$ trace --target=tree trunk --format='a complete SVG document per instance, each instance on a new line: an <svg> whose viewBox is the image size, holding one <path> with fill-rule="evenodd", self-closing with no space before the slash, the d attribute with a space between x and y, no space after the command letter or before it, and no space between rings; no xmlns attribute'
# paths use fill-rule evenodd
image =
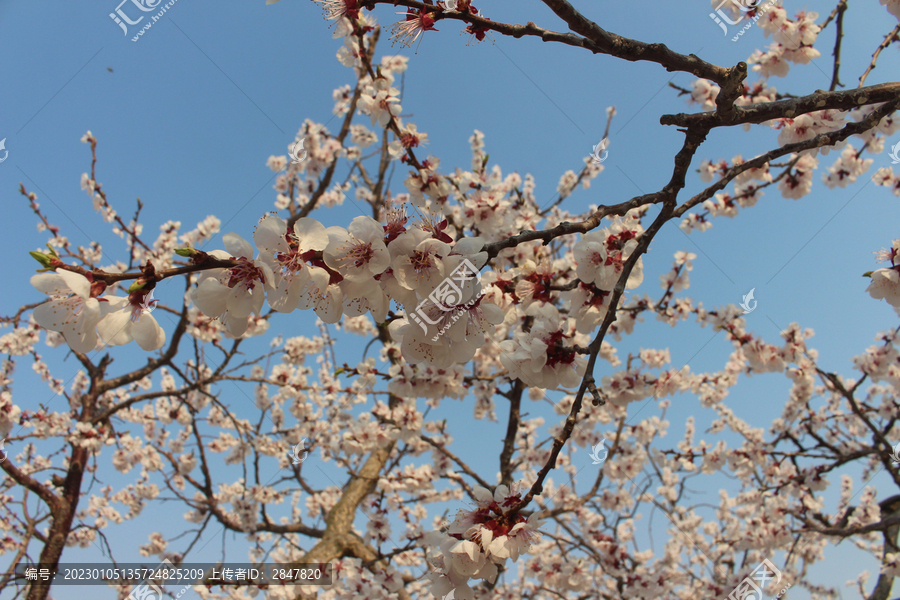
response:
<svg viewBox="0 0 900 600"><path fill-rule="evenodd" d="M40 568L48 568L52 574L56 572L64 549L68 534L70 532L78 504L85 465L88 457L88 451L84 448L76 446L73 451L62 495L51 509L52 521L46 544L40 554ZM40 579L32 583L26 596L27 600L47 600L52 581L44 581Z"/></svg>

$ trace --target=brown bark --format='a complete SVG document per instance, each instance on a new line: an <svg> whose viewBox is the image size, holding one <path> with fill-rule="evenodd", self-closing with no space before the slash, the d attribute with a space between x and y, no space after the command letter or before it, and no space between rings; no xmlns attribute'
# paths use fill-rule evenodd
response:
<svg viewBox="0 0 900 600"><path fill-rule="evenodd" d="M69 464L68 472L64 483L62 496L55 496L50 504L52 521L46 543L41 551L39 560L40 568L48 568L51 573L56 571L77 510L84 470L88 457L88 451L82 447L75 446ZM46 600L52 582L39 580L32 583L27 593L26 600Z"/></svg>

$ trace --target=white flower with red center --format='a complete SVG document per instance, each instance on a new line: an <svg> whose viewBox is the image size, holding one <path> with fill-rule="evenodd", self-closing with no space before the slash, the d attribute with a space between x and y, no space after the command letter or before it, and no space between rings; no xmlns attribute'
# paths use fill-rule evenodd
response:
<svg viewBox="0 0 900 600"><path fill-rule="evenodd" d="M407 124L401 130L400 139L390 142L389 147L389 153L392 158L396 158L403 154L408 148L415 148L427 143L428 133L418 133L416 124Z"/></svg>
<svg viewBox="0 0 900 600"><path fill-rule="evenodd" d="M789 70L789 66L783 55L785 50L780 44L775 43L770 45L770 51L765 53L757 49L748 59L747 64L753 64L752 70L758 72L762 77L767 78L772 76L785 77Z"/></svg>
<svg viewBox="0 0 900 600"><path fill-rule="evenodd" d="M818 160L813 156L809 154L803 154L796 163L793 170L779 182L778 187L781 192L783 197L797 200L806 195L811 191L813 175L813 171L818 165ZM792 154L791 159L797 158L795 154Z"/></svg>
<svg viewBox="0 0 900 600"><path fill-rule="evenodd" d="M556 307L551 304L533 304L524 314L535 318L529 332L517 330L514 339L503 341L500 345L501 350L500 361L508 369L510 377L518 378L534 387L554 389L559 386L569 388L578 386L586 368L586 358L579 355L573 347L566 345L566 340L572 337L562 331L559 324L560 318Z"/></svg>
<svg viewBox="0 0 900 600"><path fill-rule="evenodd" d="M268 291L268 303L274 310L285 313L296 309L300 295L309 277L309 269L306 260L311 260L317 252L325 249L329 241L325 227L316 220L309 218L300 218L294 223L291 233L287 234L287 223L275 214L268 214L261 219L254 234L254 241L260 250L259 259L271 268L275 276L274 287Z"/></svg>
<svg viewBox="0 0 900 600"><path fill-rule="evenodd" d="M85 353L96 348L98 338L96 327L102 316L100 302L92 296L92 282L84 275L61 269L53 273L43 273L34 275L29 282L38 290L50 296L50 300L35 308L33 312L34 321L45 329L62 333L68 345L75 351Z"/></svg>
<svg viewBox="0 0 900 600"><path fill-rule="evenodd" d="M448 367L454 363L450 353L450 345L439 339L436 343L431 340L441 331L433 323L426 324L420 315L424 313L430 322L440 324L447 313L440 307L429 302L415 306L405 307L407 311L407 319L396 319L390 322L388 330L393 340L399 343L402 356L409 364L417 364L425 362L439 369Z"/></svg>
<svg viewBox="0 0 900 600"><path fill-rule="evenodd" d="M772 33L778 31L787 18L787 14L784 8L780 6L769 7L769 10L763 13L758 22L759 26L763 28L765 37L767 37Z"/></svg>
<svg viewBox="0 0 900 600"><path fill-rule="evenodd" d="M621 222L617 222L611 228L612 233L608 236L606 241L608 257L608 263L613 269L606 272L607 281L611 287L615 285L624 269L624 265L638 245L636 239L640 234L640 230L632 230L624 227ZM633 289L639 286L643 280L643 265L642 258L638 258L626 282L625 289Z"/></svg>
<svg viewBox="0 0 900 600"><path fill-rule="evenodd" d="M693 82L691 96L691 101L701 105L706 110L713 110L717 107L715 101L720 90L719 86L705 79L698 79Z"/></svg>
<svg viewBox="0 0 900 600"><path fill-rule="evenodd" d="M401 344L401 353L408 362L415 364L426 362L435 368L445 368L451 365L468 362L485 343L485 335L493 332L494 326L503 322L505 315L503 310L495 304L484 300L481 284L473 277L463 283L457 275L453 280L454 285L452 299L448 297L436 304L429 296L414 304L405 304L406 319L392 322L389 330L393 338ZM467 273L479 262L483 262L479 252L468 258L454 254L447 257L448 274L460 266L465 266Z"/></svg>
<svg viewBox="0 0 900 600"><path fill-rule="evenodd" d="M366 55L364 49L360 47L359 43L354 37L345 37L345 45L340 47L336 55L340 63L346 67L353 67L362 68L362 60Z"/></svg>
<svg viewBox="0 0 900 600"><path fill-rule="evenodd" d="M823 181L829 188L840 187L845 187L850 183L854 183L858 177L867 171L873 162L873 159L861 159L862 150L857 151L851 144L846 144L839 159L830 167L828 173L823 176Z"/></svg>
<svg viewBox="0 0 900 600"><path fill-rule="evenodd" d="M485 344L485 335L491 335L494 331L495 326L503 322L505 315L500 307L484 299L480 294L473 300L468 301L452 313L450 326L445 335L451 342L451 357L455 363L465 363L472 359L479 348Z"/></svg>
<svg viewBox="0 0 900 600"><path fill-rule="evenodd" d="M515 563L519 556L527 552L541 537L540 526L545 522L539 518L538 513L532 513L528 518L515 524L506 535L502 535L493 539L490 546L491 556L499 558L511 558Z"/></svg>
<svg viewBox="0 0 900 600"><path fill-rule="evenodd" d="M529 550L540 538L539 528L543 524L536 512L527 518L520 514L511 512L521 500L520 482L515 482L511 490L505 485L498 486L493 494L487 489L477 486L472 490L478 506L473 510L460 510L452 524L444 531L435 531L425 536L426 544L438 547L440 554L429 561L438 569L434 572L432 593L442 593L447 587L455 588L455 598L475 598L468 584L469 578L480 578L493 583L499 572L497 566L505 564L508 557L517 562L518 557Z"/></svg>
<svg viewBox="0 0 900 600"><path fill-rule="evenodd" d="M760 80L751 85L745 84L744 90L744 94L735 101L735 105L743 106L754 103L769 102L774 102L777 98L777 89L771 86L763 80ZM745 131L749 131L749 124L746 124Z"/></svg>
<svg viewBox="0 0 900 600"><path fill-rule="evenodd" d="M405 20L394 24L391 29L392 46L398 42L403 46L410 47L415 40L425 31L438 31L433 26L435 21L431 14L423 10L410 9L405 13L396 13L399 14L405 14Z"/></svg>
<svg viewBox="0 0 900 600"><path fill-rule="evenodd" d="M597 284L603 279L603 273L608 258L605 241L606 237L602 231L595 230L584 234L574 247L573 252L577 266L576 273L579 279L585 282Z"/></svg>
<svg viewBox="0 0 900 600"><path fill-rule="evenodd" d="M602 290L612 290L624 269L625 263L638 245L635 239L639 234L635 231L624 228L620 225L614 225L613 230L620 230L618 234L607 230L586 233L574 248L574 254L577 265L576 273L581 280L595 285ZM639 257L626 282L626 289L634 289L643 282L642 259Z"/></svg>
<svg viewBox="0 0 900 600"><path fill-rule="evenodd" d="M236 233L228 233L222 237L227 251L215 250L208 253L218 259L230 259L237 262L236 267L206 270L201 273L197 287L193 293L193 301L204 314L221 320L230 334L239 338L246 332L251 314L260 314L265 298L265 287L274 288L274 274L269 266L260 260L253 260L253 246Z"/></svg>
<svg viewBox="0 0 900 600"><path fill-rule="evenodd" d="M405 180L404 184L408 189L412 202L418 207L424 209L428 206L426 196L434 201L445 202L454 192L454 188L448 180L435 172L436 162L430 158L422 163L423 168L416 172L410 170L410 177Z"/></svg>
<svg viewBox="0 0 900 600"><path fill-rule="evenodd" d="M846 117L848 112L832 109L827 109L810 113L810 116L814 118L815 124L815 131L820 134L835 131L842 128L847 122Z"/></svg>
<svg viewBox="0 0 900 600"><path fill-rule="evenodd" d="M310 266L309 271L309 276L300 295L298 306L301 310L314 309L317 315L325 323L337 323L341 318L343 302L343 294L337 280L340 276L319 266Z"/></svg>
<svg viewBox="0 0 900 600"><path fill-rule="evenodd" d="M407 230L406 226L408 219L406 214L405 201L401 201L399 197L396 201L389 196L382 209L380 218L385 221L384 230L384 243L389 245L398 237ZM405 194L400 196L406 196Z"/></svg>
<svg viewBox="0 0 900 600"><path fill-rule="evenodd" d="M818 50L810 46L803 46L797 49L786 50L783 55L785 61L801 64L809 64L812 59L817 58L822 55Z"/></svg>
<svg viewBox="0 0 900 600"><path fill-rule="evenodd" d="M393 273L393 269L389 268L379 275L377 279L385 293L388 297L396 301L397 304L404 306L415 306L418 301L417 293L402 286Z"/></svg>
<svg viewBox="0 0 900 600"><path fill-rule="evenodd" d="M581 281L575 289L565 293L567 296L571 306L570 316L574 318L576 331L586 334L591 332L595 327L601 323L606 316L609 306L611 292L602 290L591 284Z"/></svg>
<svg viewBox="0 0 900 600"><path fill-rule="evenodd" d="M370 115L372 127L377 123L382 128L386 127L391 120L401 114L402 110L398 96L399 92L396 88L392 88L378 90L370 89L361 95L357 105L361 113Z"/></svg>
<svg viewBox="0 0 900 600"><path fill-rule="evenodd" d="M724 160L714 163L709 160L702 160L700 167L700 179L704 182L711 182L714 176L720 178L725 175L729 167L728 161Z"/></svg>
<svg viewBox="0 0 900 600"><path fill-rule="evenodd" d="M386 321L390 301L377 279L369 279L362 281L353 281L345 278L339 285L343 298L343 314L349 317L358 317L370 311L377 324Z"/></svg>
<svg viewBox="0 0 900 600"><path fill-rule="evenodd" d="M522 302L523 309L535 302L551 302L551 292L550 288L554 281L555 273L551 265L546 261L542 261L539 265L531 260L526 260L522 268L522 278L516 283L515 294Z"/></svg>
<svg viewBox="0 0 900 600"><path fill-rule="evenodd" d="M773 179L769 167L769 163L764 163L762 166L745 170L735 178L735 183L741 185L745 184L753 180L763 182L771 182ZM735 166L742 164L745 162L740 154L732 159Z"/></svg>
<svg viewBox="0 0 900 600"><path fill-rule="evenodd" d="M346 279L360 282L370 279L386 270L390 266L391 260L390 254L384 242L384 227L369 216L358 216L352 220L348 230L338 227L329 227L327 231L329 242L323 252L325 264Z"/></svg>
<svg viewBox="0 0 900 600"><path fill-rule="evenodd" d="M900 308L900 238L893 241L892 249L888 250L882 250L877 253L878 261L890 261L892 266L888 268L877 269L871 273L871 282L866 291L875 299L883 299L894 307Z"/></svg>
<svg viewBox="0 0 900 600"><path fill-rule="evenodd" d="M428 232L415 228L407 231L399 236L390 244L390 251L392 256L391 267L398 282L405 288L411 290L419 290L421 296L426 296L438 286L446 275L443 260L450 252L451 248L448 244L433 238Z"/></svg>
<svg viewBox="0 0 900 600"><path fill-rule="evenodd" d="M894 176L892 167L883 167L877 171L872 180L876 185L893 188L893 194L896 196L900 196L900 176Z"/></svg>
<svg viewBox="0 0 900 600"><path fill-rule="evenodd" d="M324 15L327 20L334 20L346 17L353 19L358 19L360 7L357 0L313 0L322 4ZM267 0L267 4L272 2L276 2L279 0Z"/></svg>
<svg viewBox="0 0 900 600"><path fill-rule="evenodd" d="M442 214L434 215L427 211L421 212L416 211L421 219L415 223L415 226L430 234L434 238L445 243L449 244L453 243L456 230L453 226L450 226L448 221ZM483 239L479 237L469 239L479 241L483 247ZM454 252L458 254L460 253L455 246ZM445 178L444 183L448 182Z"/></svg>
<svg viewBox="0 0 900 600"><path fill-rule="evenodd" d="M782 128L777 141L782 146L792 143L802 142L811 139L817 135L815 122L811 116L805 114L792 119L779 119L775 127Z"/></svg>
<svg viewBox="0 0 900 600"><path fill-rule="evenodd" d="M101 339L108 345L123 345L129 343L133 340L145 351L155 351L162 347L166 339L166 333L150 313L157 300L152 300L152 291L137 290L126 297L107 297L105 305L102 310L105 315L98 324L97 329Z"/></svg>
<svg viewBox="0 0 900 600"><path fill-rule="evenodd" d="M815 41L821 29L815 22L820 15L814 11L808 12L801 12L797 14L797 19L792 36L783 40L779 39L776 34L775 40L788 47L794 45L811 46Z"/></svg>

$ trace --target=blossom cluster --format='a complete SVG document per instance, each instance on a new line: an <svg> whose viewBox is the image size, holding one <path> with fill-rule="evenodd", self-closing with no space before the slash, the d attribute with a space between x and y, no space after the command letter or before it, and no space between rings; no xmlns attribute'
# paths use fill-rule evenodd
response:
<svg viewBox="0 0 900 600"><path fill-rule="evenodd" d="M141 290L132 293L127 297L112 296L98 297L97 291L106 287L93 285L90 276L58 268L55 273L38 273L31 278L31 285L51 298L34 309L33 316L35 322L46 330L62 333L68 345L75 351L84 353L94 350L101 339L103 344L118 345L136 341L141 348L148 351L157 350L165 343L165 332L150 313L152 309L152 292Z"/></svg>
<svg viewBox="0 0 900 600"><path fill-rule="evenodd" d="M791 155L786 168L774 178L769 164L742 172L735 177L733 193L719 192L703 203L704 211L689 213L681 223L682 230L688 233L695 230L704 231L712 226L709 217L723 216L734 217L739 209L753 206L764 194L763 189L776 182L782 197L797 200L811 193L813 185L813 173L819 166L819 154L827 155L832 150L840 150L840 155L821 178L828 188L845 187L867 172L873 163L873 159L862 157L864 153L882 154L885 140L900 130L900 122L891 114L881 119L877 126L853 137L863 140L860 148L845 142L841 148L826 146ZM736 106L773 102L779 98L778 89L768 81L772 76L787 77L790 63L804 64L821 55L813 46L821 29L815 22L819 15L814 12L799 12L792 20L779 1L765 3L765 11L760 10L760 2L750 8L738 8L738 3L711 0L713 7L728 11L739 22L745 18L754 18L768 38L771 34L773 42L766 51L756 50L746 61L761 78L753 84L743 83L743 94L734 101ZM852 122L860 122L880 105L869 104L847 111L831 109L810 112L795 117L777 118L762 124L778 131L777 142L782 146L811 139L818 135L839 130ZM707 111L715 111L720 87L707 79L697 79L692 84L688 101L700 105ZM745 161L738 155L730 162L704 160L699 168L701 181L710 182L714 176L723 177L733 168ZM900 196L900 177L895 176L892 167L883 167L873 176L875 184L891 188ZM881 0L892 14L898 13L897 0ZM742 126L748 132L751 126L747 123Z"/></svg>
<svg viewBox="0 0 900 600"><path fill-rule="evenodd" d="M511 488L504 485L497 486L494 492L479 486L473 490L476 506L470 510L459 510L453 522L444 529L435 531L425 536L426 543L439 549L439 554L435 554L429 561L434 570L428 575L432 581L431 592L437 598L446 597L452 590L455 598L462 600L474 600L475 594L468 582L475 577L494 584L499 573L498 566L503 566L509 558L514 562L540 540L539 528L543 523L536 512L526 518L520 514L509 517L509 509L521 500L520 484L515 483Z"/></svg>
<svg viewBox="0 0 900 600"><path fill-rule="evenodd" d="M354 218L348 228L328 227L309 217L299 218L288 230L288 222L273 213L262 217L253 236L256 247L234 232L223 236L225 250L212 250L202 255L233 265L201 270L189 298L203 315L217 321L231 337L242 337L261 315L264 303L281 313L312 309L325 324L370 314L378 324L387 321L391 300L404 308L404 316L394 316L388 329L410 364L425 363L440 369L467 362L493 337L494 328L513 319L536 319L529 331L516 330L511 340L501 343L501 359L513 375L539 387L573 386L581 379L585 362L571 343L576 332L587 333L605 316L609 297L643 230L636 214L614 220L609 228L589 232L574 247L576 270L530 262L483 281L473 276L456 286L452 278L467 266L478 270L486 261L483 237L468 237L454 241L446 232L447 218L434 226L426 220L415 226L400 207L392 210L385 225L365 215ZM35 322L49 330L62 332L70 346L83 353L94 349L99 342L116 345L136 340L145 351L161 348L166 335L151 314L150 292L138 290L125 297L103 296L104 285L93 285L87 276L58 267L55 273L35 274L31 283L52 298L34 311ZM565 297L574 303L569 318L555 306L563 296L550 291L551 282L560 276L578 277L578 287ZM640 257L626 280L626 288L637 288L643 279Z"/></svg>

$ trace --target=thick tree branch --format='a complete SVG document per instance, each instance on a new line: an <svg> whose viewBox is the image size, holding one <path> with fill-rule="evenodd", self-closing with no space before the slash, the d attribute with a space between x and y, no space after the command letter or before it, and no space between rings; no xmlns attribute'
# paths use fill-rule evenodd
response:
<svg viewBox="0 0 900 600"><path fill-rule="evenodd" d="M722 190L739 175L743 172L761 167L772 160L784 156L826 146L831 146L852 136L866 132L876 126L882 119L895 111L900 105L900 98L883 105L871 113L861 121L849 124L841 129L817 135L811 139L786 145L772 150L761 155L732 167L723 175L721 179L684 203L674 213L674 217L680 217L688 210L712 197L717 192Z"/></svg>
<svg viewBox="0 0 900 600"><path fill-rule="evenodd" d="M830 92L819 90L812 94L797 98L764 103L757 103L736 107L734 112L729 118L719 111L690 114L683 113L663 115L660 119L661 125L673 125L681 127L696 126L703 126L710 129L748 123L760 123L779 118L795 118L800 115L827 109L850 110L866 105L892 101L900 97L900 82L891 82L850 90Z"/></svg>

